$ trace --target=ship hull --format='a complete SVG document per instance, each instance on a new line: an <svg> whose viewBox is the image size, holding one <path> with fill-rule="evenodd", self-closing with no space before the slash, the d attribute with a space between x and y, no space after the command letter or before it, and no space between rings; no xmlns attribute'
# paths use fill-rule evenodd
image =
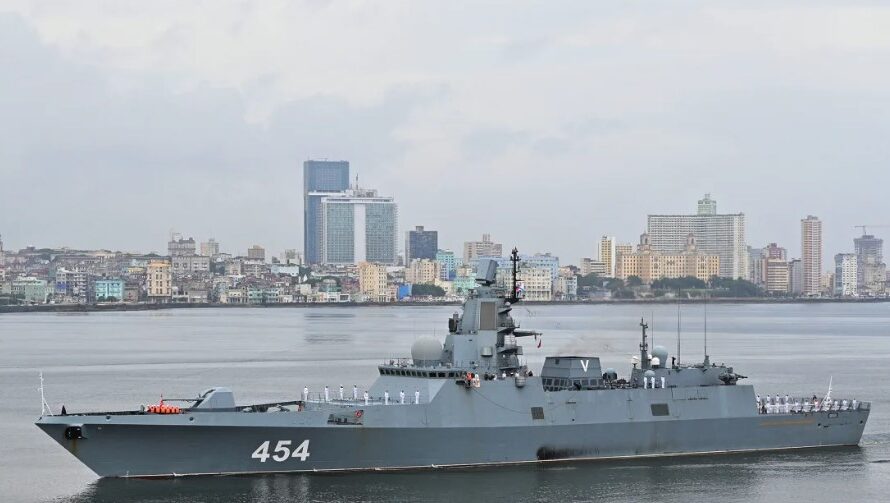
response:
<svg viewBox="0 0 890 503"><path fill-rule="evenodd" d="M577 460L726 453L858 445L869 410L807 413L803 414L763 415L735 418L679 419L582 424L546 424L522 426L418 426L378 427L363 425L295 425L293 417L302 413L269 413L263 414L219 413L191 420L186 416L45 416L36 425L101 477L154 477L256 473L423 469L461 466L511 464ZM80 427L84 438L67 439L64 431L72 425ZM252 416L249 424L242 424L245 416ZM260 449L268 441L266 451Z"/></svg>

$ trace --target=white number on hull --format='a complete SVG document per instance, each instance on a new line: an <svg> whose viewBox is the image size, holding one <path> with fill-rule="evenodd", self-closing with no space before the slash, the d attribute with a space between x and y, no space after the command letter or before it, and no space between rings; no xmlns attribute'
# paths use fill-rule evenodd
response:
<svg viewBox="0 0 890 503"><path fill-rule="evenodd" d="M309 447L309 439L302 441L292 452L289 446L292 444L292 440L279 440L274 449L274 454L269 454L270 445L270 441L265 441L252 453L251 458L259 460L264 463L271 457L272 461L282 462L290 458L299 458L300 461L304 461L310 456Z"/></svg>

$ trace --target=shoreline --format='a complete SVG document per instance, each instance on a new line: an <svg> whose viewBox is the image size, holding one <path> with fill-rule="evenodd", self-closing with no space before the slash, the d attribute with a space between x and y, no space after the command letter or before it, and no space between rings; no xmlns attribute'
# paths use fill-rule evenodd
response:
<svg viewBox="0 0 890 503"><path fill-rule="evenodd" d="M313 303L265 304L225 304L217 303L195 304L174 303L158 304L49 304L26 306L0 306L0 314L11 313L71 313L145 311L154 311L176 309L239 308L259 309L270 308L275 309L298 308L352 308L375 307L379 308L437 306L460 306L462 301L439 301L421 302L408 302L376 303L371 302ZM847 299L841 298L757 298L725 298L655 299L620 299L572 301L530 301L523 304L539 306L546 305L573 305L678 304L805 304L828 303L881 303L890 302L890 298Z"/></svg>

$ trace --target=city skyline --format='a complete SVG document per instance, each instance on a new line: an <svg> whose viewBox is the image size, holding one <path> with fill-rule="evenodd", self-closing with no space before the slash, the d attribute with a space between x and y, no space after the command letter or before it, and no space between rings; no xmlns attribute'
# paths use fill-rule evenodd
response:
<svg viewBox="0 0 890 503"><path fill-rule="evenodd" d="M0 226L9 247L62 246L162 251L169 229L216 239L237 250L258 242L270 249L302 249L300 165L306 159L348 159L363 181L400 201L401 233L419 224L438 231L442 246L453 247L484 232L528 252L549 251L572 263L592 255L602 234L633 244L645 229L646 214L691 212L688 202L710 191L726 212L745 212L748 245L778 242L797 258L799 219L817 214L823 222L826 257L851 250L855 224L888 224L882 188L890 184L886 168L890 66L883 64L890 42L885 26L889 8L815 5L660 5L641 10L621 5L575 4L555 12L550 6L473 4L480 14L469 20L458 8L442 11L422 4L392 4L374 10L360 4L246 4L239 8L191 5L179 16L139 3L119 2L113 14L89 5L43 10L23 2L7 2L0 10L1 54L13 79L3 84L0 148ZM673 56L668 67L651 47L653 38ZM506 16L497 28L476 20ZM337 26L338 37L328 37L328 26ZM484 210L509 206L508 213ZM400 32L399 38L372 36Z"/></svg>
<svg viewBox="0 0 890 503"><path fill-rule="evenodd" d="M641 233L637 234L637 241L625 240L611 236L593 236L593 243L587 255L575 259L569 258L562 258L563 263L579 265L585 260L590 258L597 260L601 257L603 244L607 239L613 248L612 255L615 247L629 247L636 249L639 236L650 233L653 217L660 218L669 217L665 223L658 225L679 225L671 234L676 234L685 242L688 231L677 222L672 221L678 217L689 218L701 218L703 206L710 209L716 207L717 203L716 198L712 199L712 193L706 193L703 200L699 198L696 211L679 212L671 215L659 214L647 215L648 224ZM822 257L832 257L838 253L842 254L851 253L858 248L860 242L864 238L882 241L880 232L859 235L851 234L846 247L835 250L827 249L821 226L823 219L819 216L819 239L822 244L823 249L821 253ZM163 248L138 249L134 248L114 248L95 245L80 247L63 244L59 245L35 244L31 243L25 246L9 247L6 240L6 249L11 250L22 249L28 246L36 246L40 248L66 248L74 250L106 249L106 250L132 253L153 254L165 255ZM746 242L748 248L754 250L775 246L777 241L781 244L784 250L794 250L794 243L802 244L800 232L802 223L810 218L818 218L808 214L807 218L799 218L798 223L798 236L785 236L780 240L769 242L763 244ZM248 256L238 250L247 250L250 246L230 248L226 246L220 247L221 240L214 236L205 236L200 233L186 233L192 240L203 241L202 246L207 245L206 240L210 240L217 250L236 256ZM404 259L407 252L407 242L399 240L399 236L404 236L430 226L416 225L409 229L403 229L402 216L398 215L398 227L395 232L395 246L396 254ZM467 243L475 243L474 236L467 236L466 239L451 244L438 242L437 250L457 250L458 256ZM263 245L271 250L273 256L288 251L298 249L304 250L302 257L307 263L311 263L307 258L305 245L301 247L294 246L278 249ZM743 242L747 227L743 212L725 215L717 214L709 214L718 217L741 217L740 225L743 231L741 237ZM827 272L834 271L834 261L821 259L821 272ZM739 274L738 277L749 278L755 273L747 269L750 264L750 256L742 268L743 274ZM561 256L552 250L544 248L533 248L529 253L547 253L557 256ZM803 258L803 248L799 245L797 254L788 252L789 258ZM167 234L167 239L183 235L176 229L170 229ZM682 251L683 243L676 246L666 246L663 251ZM890 226L877 224L868 226L859 225L851 227L861 229L870 227L879 228L890 227ZM347 192L352 193L353 189L346 189L338 193L331 191L330 195L346 196ZM243 241L254 246L263 240L250 238ZM362 191L377 197L377 189L358 189ZM307 217L304 213L300 222L300 228L305 232L304 228ZM349 165L348 161L336 161L345 164L348 176ZM439 233L438 229L427 229L427 232ZM483 239L487 239L492 233L483 233ZM513 246L506 242L502 245L507 249ZM304 192L304 196L307 200L312 194ZM381 199L392 201L392 196ZM312 160L307 160L304 166L308 163L315 162ZM325 194L316 192L317 197ZM732 274L724 273L728 277L732 277ZM200 238L194 238L195 234ZM744 247L740 251L745 252ZM361 260L353 260L354 263ZM614 270L610 273L614 275Z"/></svg>

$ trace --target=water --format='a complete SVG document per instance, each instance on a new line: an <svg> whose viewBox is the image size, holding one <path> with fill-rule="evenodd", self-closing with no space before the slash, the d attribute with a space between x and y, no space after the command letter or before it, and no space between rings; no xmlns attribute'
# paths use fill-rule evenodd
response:
<svg viewBox="0 0 890 503"><path fill-rule="evenodd" d="M95 476L32 424L39 414L38 370L44 370L48 402L57 409L63 401L69 411L131 409L137 404L156 402L160 396L191 396L211 385L231 385L240 403L295 399L305 385L315 389L370 385L382 360L406 355L417 335L444 335L453 307L425 307L173 310L160 312L0 315L0 421L5 433L0 441L0 501L114 502L123 500L160 502L403 501L507 500L512 501L682 501L719 499L723 501L794 501L883 500L890 487L890 368L890 304L722 305L708 306L708 346L712 361L733 364L759 392L808 396L825 393L830 375L834 380L834 394L874 402L861 447L813 451L629 461L610 461L448 471L375 474L240 476L158 480L96 480ZM587 306L518 306L513 313L523 327L544 330L543 348L524 347L529 365L537 371L548 353L601 355L603 367L614 367L625 375L638 344L640 316L654 317L654 341L676 352L676 307L639 305ZM702 306L683 307L682 359L689 362L702 359Z"/></svg>

